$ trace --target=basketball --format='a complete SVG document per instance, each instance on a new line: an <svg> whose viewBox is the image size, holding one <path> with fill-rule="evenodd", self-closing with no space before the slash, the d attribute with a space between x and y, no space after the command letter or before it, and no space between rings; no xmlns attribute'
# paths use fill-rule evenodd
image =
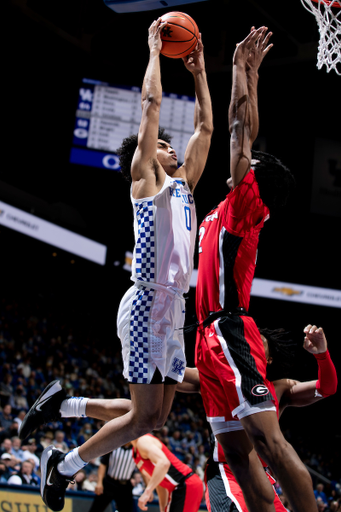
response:
<svg viewBox="0 0 341 512"><path fill-rule="evenodd" d="M164 22L165 20L168 24L162 29L161 33L162 47L161 54L167 57L175 59L185 57L195 49L199 35L199 30L194 20L187 14L175 11L163 15L160 19Z"/></svg>

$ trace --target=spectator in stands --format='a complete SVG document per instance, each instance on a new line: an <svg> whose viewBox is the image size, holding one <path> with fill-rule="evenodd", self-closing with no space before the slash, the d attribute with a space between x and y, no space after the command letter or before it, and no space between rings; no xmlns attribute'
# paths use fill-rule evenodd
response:
<svg viewBox="0 0 341 512"><path fill-rule="evenodd" d="M4 461L0 459L0 483L7 483L10 474L6 465Z"/></svg>
<svg viewBox="0 0 341 512"><path fill-rule="evenodd" d="M13 421L17 423L18 427L18 431L19 431L21 423L24 418L26 414L27 410L21 409L23 410L19 410L16 416Z"/></svg>
<svg viewBox="0 0 341 512"><path fill-rule="evenodd" d="M135 471L131 479L132 487L133 485L133 491L132 489L133 496L140 496L144 493L145 487L141 473L139 471Z"/></svg>
<svg viewBox="0 0 341 512"><path fill-rule="evenodd" d="M7 452L2 454L0 459L2 463L4 463L7 469L7 473L10 475L14 474L20 467L20 461L17 460L14 456Z"/></svg>
<svg viewBox="0 0 341 512"><path fill-rule="evenodd" d="M72 482L70 482L67 488L69 490L80 491L84 490L83 487L84 482L86 479L86 471L82 469L78 471L74 477Z"/></svg>
<svg viewBox="0 0 341 512"><path fill-rule="evenodd" d="M18 410L23 409L27 412L29 408L27 400L25 395L25 391L23 385L22 386L21 384L16 386L15 393L9 398L9 403L14 410Z"/></svg>
<svg viewBox="0 0 341 512"><path fill-rule="evenodd" d="M328 505L328 502L327 497L324 491L324 484L320 482L316 485L316 490L315 488L314 493L316 500L319 498L326 504L324 505Z"/></svg>
<svg viewBox="0 0 341 512"><path fill-rule="evenodd" d="M93 471L89 473L83 483L82 490L85 491L93 492L94 493L97 486L98 476L98 475L97 471Z"/></svg>
<svg viewBox="0 0 341 512"><path fill-rule="evenodd" d="M6 373L5 375L4 373L3 379L0 383L0 395L1 407L5 407L13 393L13 387L11 384L12 380L12 376L10 373ZM0 414L0 425L2 425L1 416L1 411Z"/></svg>
<svg viewBox="0 0 341 512"><path fill-rule="evenodd" d="M69 450L68 444L65 441L65 433L61 430L57 430L55 433L52 443L56 448L64 453L67 453Z"/></svg>
<svg viewBox="0 0 341 512"><path fill-rule="evenodd" d="M23 446L24 456L23 454L24 462L28 460L32 461L34 465L34 469L36 470L38 469L40 464L40 460L38 456L36 455L37 445L36 441L34 438L30 438L25 446Z"/></svg>
<svg viewBox="0 0 341 512"><path fill-rule="evenodd" d="M180 430L175 430L171 436L169 438L169 443L171 452L175 455L182 461L184 457L184 453L182 445L181 434Z"/></svg>
<svg viewBox="0 0 341 512"><path fill-rule="evenodd" d="M81 429L80 429L77 441L78 445L80 445L92 437L95 432L94 431L91 423L87 422L88 423L85 423Z"/></svg>
<svg viewBox="0 0 341 512"><path fill-rule="evenodd" d="M11 427L13 422L12 409L11 405L7 403L7 404L3 406L3 410L1 411L0 412L0 424L3 430L7 430Z"/></svg>
<svg viewBox="0 0 341 512"><path fill-rule="evenodd" d="M29 485L38 486L39 484L38 480L33 474L33 464L29 461L22 461L20 470L17 473L10 476L8 480L8 484L23 485Z"/></svg>
<svg viewBox="0 0 341 512"><path fill-rule="evenodd" d="M18 436L15 436L11 438L12 443L11 452L16 458L22 462L24 459L24 452L21 447L22 443L22 442Z"/></svg>

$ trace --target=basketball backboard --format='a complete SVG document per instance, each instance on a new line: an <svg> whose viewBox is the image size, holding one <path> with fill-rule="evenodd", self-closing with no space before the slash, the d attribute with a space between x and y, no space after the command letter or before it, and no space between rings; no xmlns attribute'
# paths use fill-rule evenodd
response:
<svg viewBox="0 0 341 512"><path fill-rule="evenodd" d="M106 5L115 12L120 13L138 12L152 10L168 8L174 8L172 7L186 4L202 2L208 0L103 0Z"/></svg>

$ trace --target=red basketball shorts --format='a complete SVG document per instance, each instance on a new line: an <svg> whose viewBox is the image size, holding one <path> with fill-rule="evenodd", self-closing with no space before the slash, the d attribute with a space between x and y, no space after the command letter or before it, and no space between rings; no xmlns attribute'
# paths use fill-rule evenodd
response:
<svg viewBox="0 0 341 512"><path fill-rule="evenodd" d="M197 334L196 349L196 365L199 371L201 392L208 421L235 421L245 408L257 406L273 398L269 388L270 384L266 378L266 360L264 346L257 327L253 319L248 316L231 315L217 320Z"/></svg>
<svg viewBox="0 0 341 512"><path fill-rule="evenodd" d="M205 496L207 508L209 512L248 512L241 489L236 481L234 476L227 464L217 463L214 462L207 464L205 471ZM282 503L274 489L274 503L276 512L284 512L287 510ZM271 484L274 485L275 481L270 474L266 472Z"/></svg>

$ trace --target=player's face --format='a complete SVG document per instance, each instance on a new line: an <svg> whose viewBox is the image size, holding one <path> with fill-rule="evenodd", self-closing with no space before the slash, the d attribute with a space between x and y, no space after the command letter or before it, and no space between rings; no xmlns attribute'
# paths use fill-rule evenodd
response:
<svg viewBox="0 0 341 512"><path fill-rule="evenodd" d="M161 139L158 139L157 146L157 158L159 162L162 166L166 172L166 173L171 175L177 170L178 166L177 156L175 151L170 144L166 142Z"/></svg>

